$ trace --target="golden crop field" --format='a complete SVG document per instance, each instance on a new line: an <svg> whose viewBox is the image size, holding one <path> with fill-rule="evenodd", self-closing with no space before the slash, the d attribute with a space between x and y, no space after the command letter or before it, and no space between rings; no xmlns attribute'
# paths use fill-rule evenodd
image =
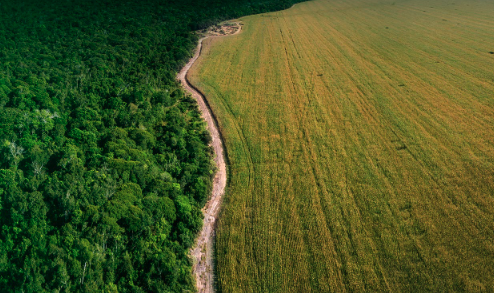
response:
<svg viewBox="0 0 494 293"><path fill-rule="evenodd" d="M489 0L316 0L299 4L285 11L241 18L245 28L240 35L206 40L202 56L191 73L190 80L205 93L218 119L226 144L229 162L229 184L219 221L216 245L218 288L223 292L494 292L494 51L494 8L494 2Z"/></svg>

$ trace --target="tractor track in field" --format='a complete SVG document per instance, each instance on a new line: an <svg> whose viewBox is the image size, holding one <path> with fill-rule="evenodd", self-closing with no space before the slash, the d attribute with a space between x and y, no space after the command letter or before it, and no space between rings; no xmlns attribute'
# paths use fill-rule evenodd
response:
<svg viewBox="0 0 494 293"><path fill-rule="evenodd" d="M208 38L213 38L238 34L241 30L241 24L237 21L234 26L223 26L215 31L209 30L204 37L199 40L194 56L189 61L182 69L177 77L182 84L184 88L197 102L203 117L207 124L207 128L211 135L212 139L211 145L214 150L217 171L213 180L213 185L211 195L203 210L204 216L204 224L195 241L195 243L190 252L193 262L193 274L195 278L198 292L203 293L210 293L214 292L214 280L213 245L217 220L223 195L225 190L227 179L225 156L225 150L221 134L218 128L218 124L205 96L195 87L190 82L187 76L190 69L201 55L203 41ZM218 30L221 30L221 34L218 34Z"/></svg>

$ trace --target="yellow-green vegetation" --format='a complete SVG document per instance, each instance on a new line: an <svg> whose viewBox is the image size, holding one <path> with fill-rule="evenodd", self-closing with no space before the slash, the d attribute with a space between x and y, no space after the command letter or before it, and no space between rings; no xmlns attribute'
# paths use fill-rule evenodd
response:
<svg viewBox="0 0 494 293"><path fill-rule="evenodd" d="M206 40L203 55L191 75L192 82L206 94L217 117L225 139L229 161L229 187L219 221L216 246L218 285L223 292L379 292L383 291L400 292L494 291L494 52L494 5L493 1L441 0L317 0L299 4L285 11L242 18L244 30L240 35Z"/></svg>

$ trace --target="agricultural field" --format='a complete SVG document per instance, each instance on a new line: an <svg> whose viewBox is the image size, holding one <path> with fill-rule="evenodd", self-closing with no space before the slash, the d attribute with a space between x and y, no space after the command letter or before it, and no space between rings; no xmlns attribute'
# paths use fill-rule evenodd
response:
<svg viewBox="0 0 494 293"><path fill-rule="evenodd" d="M218 225L216 249L218 289L224 292L462 292L494 292L494 2L485 0L315 0L302 3L284 11L241 18L244 30L240 35L206 40L202 55L188 78L207 95L224 137L229 161L229 183Z"/></svg>

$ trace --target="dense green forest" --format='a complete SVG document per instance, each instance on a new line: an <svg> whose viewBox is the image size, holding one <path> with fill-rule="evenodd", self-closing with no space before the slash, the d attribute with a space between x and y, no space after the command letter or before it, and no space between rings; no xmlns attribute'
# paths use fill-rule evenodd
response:
<svg viewBox="0 0 494 293"><path fill-rule="evenodd" d="M213 168L209 137L194 100L184 94L175 78L177 71L187 60L196 44L197 36L191 32L222 20L250 14L285 8L299 1L289 0L237 1L219 0L158 1L74 0L55 1L41 0L3 0L0 5L0 290L4 292L174 292L194 291L190 261L187 254L202 223L202 208L210 188Z"/></svg>

